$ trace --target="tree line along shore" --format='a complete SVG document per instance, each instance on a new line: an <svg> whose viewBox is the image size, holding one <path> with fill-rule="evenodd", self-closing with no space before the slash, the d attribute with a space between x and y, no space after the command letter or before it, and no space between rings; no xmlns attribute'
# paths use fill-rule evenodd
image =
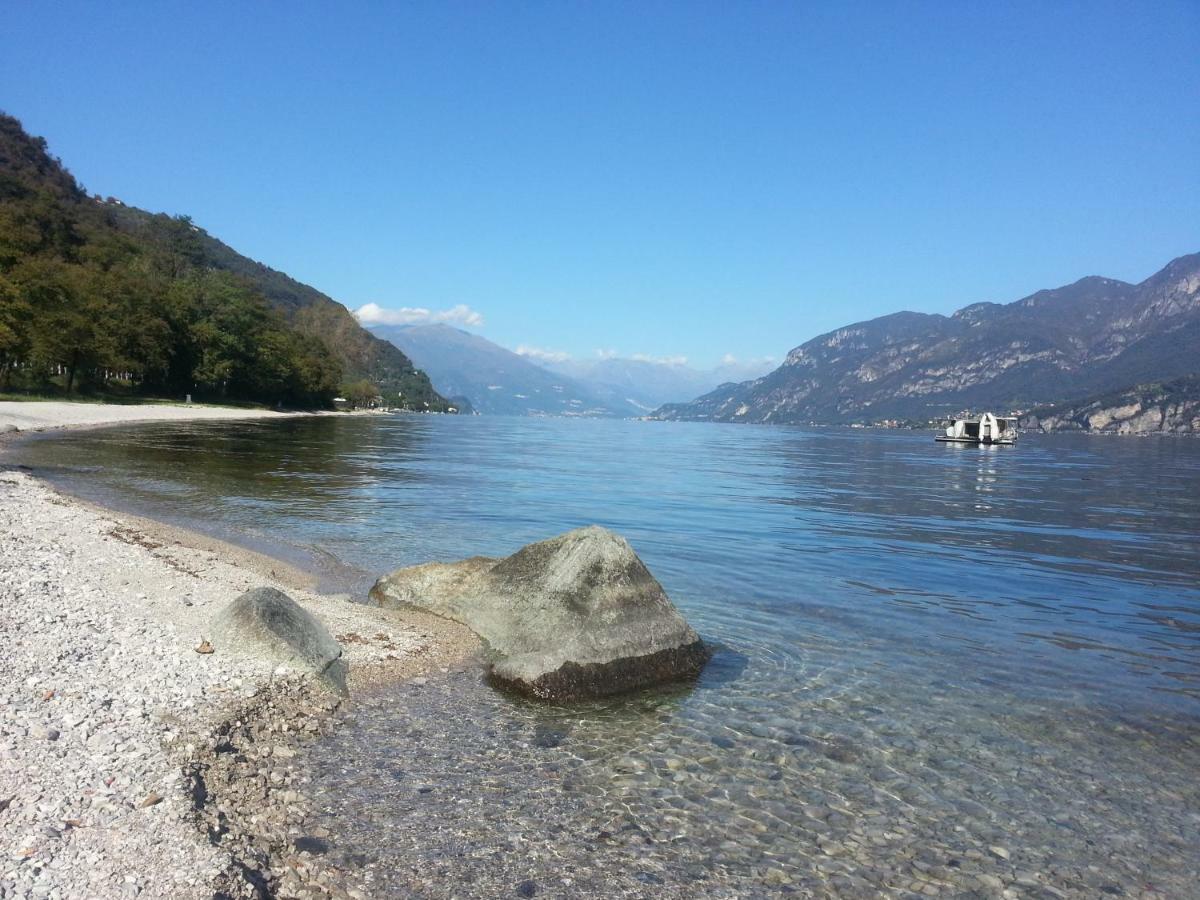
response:
<svg viewBox="0 0 1200 900"><path fill-rule="evenodd" d="M183 216L152 215L112 199L89 195L47 148L44 140L27 135L17 120L0 113L0 392L119 397L162 397L305 408L332 408L335 397L380 397L388 406L445 412L449 405L402 353L367 334L340 304L232 251Z"/></svg>

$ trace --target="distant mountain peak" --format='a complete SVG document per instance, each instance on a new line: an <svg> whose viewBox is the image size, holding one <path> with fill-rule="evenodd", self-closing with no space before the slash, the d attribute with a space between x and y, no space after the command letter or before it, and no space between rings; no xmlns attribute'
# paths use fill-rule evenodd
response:
<svg viewBox="0 0 1200 900"><path fill-rule="evenodd" d="M550 371L568 376L603 398L635 407L642 414L650 412L666 402L686 400L699 396L725 382L744 379L764 371L766 364L743 364L727 361L713 370L699 370L680 360L608 356L590 360L541 360L538 364Z"/></svg>
<svg viewBox="0 0 1200 900"><path fill-rule="evenodd" d="M396 326L376 325L372 333L393 343L429 373L435 387L445 396L466 397L474 411L484 414L590 416L635 416L647 412L618 398L603 397L571 378L545 369L481 336L444 323L416 323Z"/></svg>

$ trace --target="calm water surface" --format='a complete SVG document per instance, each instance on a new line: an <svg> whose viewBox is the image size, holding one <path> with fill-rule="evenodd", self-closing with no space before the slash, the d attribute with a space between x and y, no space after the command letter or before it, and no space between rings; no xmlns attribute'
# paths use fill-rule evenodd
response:
<svg viewBox="0 0 1200 900"><path fill-rule="evenodd" d="M941 447L926 434L628 422L432 417L397 417L145 426L85 433L25 444L23 460L74 492L260 545L318 566L330 582L359 593L379 574L399 565L478 554L505 555L528 542L594 521L625 534L689 619L721 649L697 686L558 710L494 694L472 670L359 698L337 735L314 749L310 761L326 806L315 824L331 864L356 870L380 896L714 896L821 895L1200 896L1200 441L1026 436L1017 448Z"/></svg>

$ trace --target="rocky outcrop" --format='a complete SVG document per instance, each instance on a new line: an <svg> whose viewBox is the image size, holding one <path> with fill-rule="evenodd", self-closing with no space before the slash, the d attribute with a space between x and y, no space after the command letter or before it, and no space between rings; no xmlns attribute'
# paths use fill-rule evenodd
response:
<svg viewBox="0 0 1200 900"><path fill-rule="evenodd" d="M1023 429L1045 432L1068 431L1085 431L1097 433L1136 434L1166 433L1171 434L1200 434L1200 376L1191 376L1162 383L1144 384L1100 397L1037 408L1023 417L1020 424Z"/></svg>
<svg viewBox="0 0 1200 900"><path fill-rule="evenodd" d="M323 624L284 593L269 587L261 587L245 592L218 614L213 623L213 641L218 651L230 651L267 659L274 664L314 675L341 693L346 693L346 666L342 658L342 649Z"/></svg>
<svg viewBox="0 0 1200 900"><path fill-rule="evenodd" d="M569 700L608 695L697 675L707 661L710 652L667 597L665 592L623 537L593 525L527 546L505 559L475 557L455 563L433 563L400 569L378 580L369 596L383 607L422 609L467 625L488 644L491 679L498 684L541 699Z"/></svg>
<svg viewBox="0 0 1200 900"><path fill-rule="evenodd" d="M903 312L851 325L813 339L791 351L782 366L756 381L724 385L690 403L666 405L654 413L655 418L763 423L827 423L872 422L887 418L926 420L951 415L964 408L1024 409L1073 397L1095 396L1134 384L1182 377L1193 372L1196 347L1200 345L1200 253L1177 259L1138 285L1094 276L1008 304L976 303L948 316Z"/></svg>

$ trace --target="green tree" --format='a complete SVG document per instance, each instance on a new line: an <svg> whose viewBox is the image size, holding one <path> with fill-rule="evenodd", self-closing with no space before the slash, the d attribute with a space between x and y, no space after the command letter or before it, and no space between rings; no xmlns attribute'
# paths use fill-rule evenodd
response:
<svg viewBox="0 0 1200 900"><path fill-rule="evenodd" d="M29 346L29 359L42 375L43 381L49 381L52 372L61 366L65 369L67 378L65 386L68 394L75 390L79 376L97 361L97 327L99 311L92 302L96 297L86 291L88 278L82 268L51 258L34 257L15 267L10 275L33 314L31 324Z"/></svg>
<svg viewBox="0 0 1200 900"><path fill-rule="evenodd" d="M16 285L6 276L0 273L0 388L8 388L12 368L28 353L29 337L29 323L32 311Z"/></svg>
<svg viewBox="0 0 1200 900"><path fill-rule="evenodd" d="M341 367L321 339L283 329L268 333L260 349L260 359L267 348L272 348L276 361L270 365L260 362L265 370L276 372L281 377L282 389L281 400L287 404L305 407L328 406L329 400L337 390L341 377Z"/></svg>
<svg viewBox="0 0 1200 900"><path fill-rule="evenodd" d="M194 393L204 396L304 406L328 406L343 376L339 358L364 369L340 343L378 345L358 329L344 309L324 297L322 317L310 320L294 314L313 292L211 240L186 217L153 216L117 203L90 199L57 160L49 156L44 140L28 136L14 118L0 114L0 386L48 387L61 381L67 392L109 386L111 373L129 373L136 388L151 395ZM337 356L326 341L340 342ZM272 306L262 291L271 290Z"/></svg>
<svg viewBox="0 0 1200 900"><path fill-rule="evenodd" d="M129 371L140 381L153 385L160 384L167 369L172 347L172 333L160 304L151 299L164 291L165 284L135 269L119 266L106 271L90 267L88 289L95 299L92 304L98 315L97 334L98 363L110 371Z"/></svg>
<svg viewBox="0 0 1200 900"><path fill-rule="evenodd" d="M344 389L344 395L354 408L361 408L366 406L381 394L378 386L365 379L347 385Z"/></svg>

